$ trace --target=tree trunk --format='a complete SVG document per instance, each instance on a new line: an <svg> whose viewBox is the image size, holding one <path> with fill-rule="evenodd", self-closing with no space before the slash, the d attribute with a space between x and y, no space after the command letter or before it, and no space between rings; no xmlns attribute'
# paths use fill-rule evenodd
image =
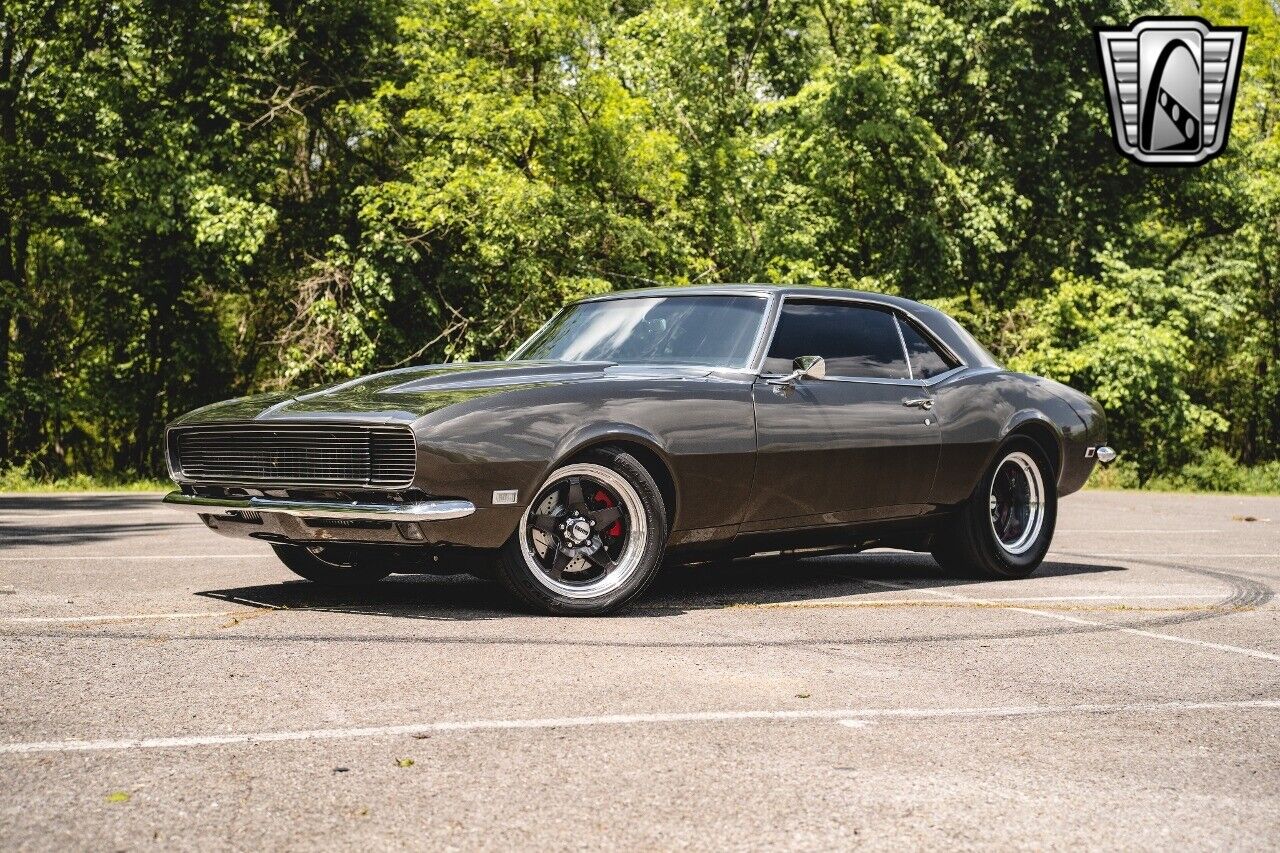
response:
<svg viewBox="0 0 1280 853"><path fill-rule="evenodd" d="M12 388L10 376L10 346L13 311L13 296L17 292L13 266L11 218L6 210L0 214L0 467L8 467L10 461L10 439L9 426L14 419L8 410L12 405Z"/></svg>

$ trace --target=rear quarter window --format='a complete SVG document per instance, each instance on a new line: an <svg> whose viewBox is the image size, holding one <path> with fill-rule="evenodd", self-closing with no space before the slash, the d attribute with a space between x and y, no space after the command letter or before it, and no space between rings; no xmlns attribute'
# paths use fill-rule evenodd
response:
<svg viewBox="0 0 1280 853"><path fill-rule="evenodd" d="M915 323L904 318L899 318L900 327L910 363L913 379L928 379L946 372L959 366L955 360L941 351L916 327Z"/></svg>

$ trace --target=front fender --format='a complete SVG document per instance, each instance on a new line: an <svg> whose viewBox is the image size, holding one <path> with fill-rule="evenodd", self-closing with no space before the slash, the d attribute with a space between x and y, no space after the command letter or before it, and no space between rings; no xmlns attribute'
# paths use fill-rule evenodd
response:
<svg viewBox="0 0 1280 853"><path fill-rule="evenodd" d="M713 380L656 381L649 379L630 381L608 380L525 388L457 404L434 412L414 424L419 444L419 487L429 495L469 499L479 508L493 508L493 519L505 528L504 536L495 528L492 538L503 539L515 529L520 515L553 468L582 449L608 441L630 441L649 450L669 469L676 491L674 531L731 527L740 521L754 471L755 431L749 384ZM492 491L519 490L516 505L493 506Z"/></svg>

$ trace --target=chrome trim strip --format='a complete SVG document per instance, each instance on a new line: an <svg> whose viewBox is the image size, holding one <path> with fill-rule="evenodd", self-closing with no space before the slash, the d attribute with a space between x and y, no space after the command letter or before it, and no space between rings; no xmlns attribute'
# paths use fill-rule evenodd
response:
<svg viewBox="0 0 1280 853"><path fill-rule="evenodd" d="M553 314L533 333L528 337L513 351L502 361L509 362L520 361L523 352L528 349L531 342L538 338L547 327L558 317L577 302L567 304Z"/></svg>
<svg viewBox="0 0 1280 853"><path fill-rule="evenodd" d="M785 299L784 295L775 293L770 298L765 324L766 332L762 337L762 343L754 353L747 369L758 377L763 375L763 365L770 347L775 336Z"/></svg>
<svg viewBox="0 0 1280 853"><path fill-rule="evenodd" d="M759 376L770 345L774 336L780 316L783 300L779 294L775 292L767 295L766 307L757 339L753 344L751 355L745 368L748 372Z"/></svg>
<svg viewBox="0 0 1280 853"><path fill-rule="evenodd" d="M914 380L914 371L910 359L910 354L905 345L905 337L902 330L902 319L895 311L893 314L894 324L904 357L904 361L908 369L908 379Z"/></svg>
<svg viewBox="0 0 1280 853"><path fill-rule="evenodd" d="M218 514L229 511L239 511L282 514L294 517L357 520L411 522L450 520L469 516L477 509L470 501L449 499L399 504L350 503L295 500L258 497L241 498L196 496L174 491L163 497L162 504L181 510L206 514Z"/></svg>

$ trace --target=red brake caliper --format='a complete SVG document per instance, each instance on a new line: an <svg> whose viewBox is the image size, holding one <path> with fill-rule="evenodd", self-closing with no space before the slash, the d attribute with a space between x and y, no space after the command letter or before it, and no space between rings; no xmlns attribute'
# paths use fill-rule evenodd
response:
<svg viewBox="0 0 1280 853"><path fill-rule="evenodd" d="M606 492L600 490L594 495L594 499L598 502L604 503L606 507L610 507L614 506L614 502ZM605 533L613 537L621 536L622 532L622 526L620 520L615 522Z"/></svg>

